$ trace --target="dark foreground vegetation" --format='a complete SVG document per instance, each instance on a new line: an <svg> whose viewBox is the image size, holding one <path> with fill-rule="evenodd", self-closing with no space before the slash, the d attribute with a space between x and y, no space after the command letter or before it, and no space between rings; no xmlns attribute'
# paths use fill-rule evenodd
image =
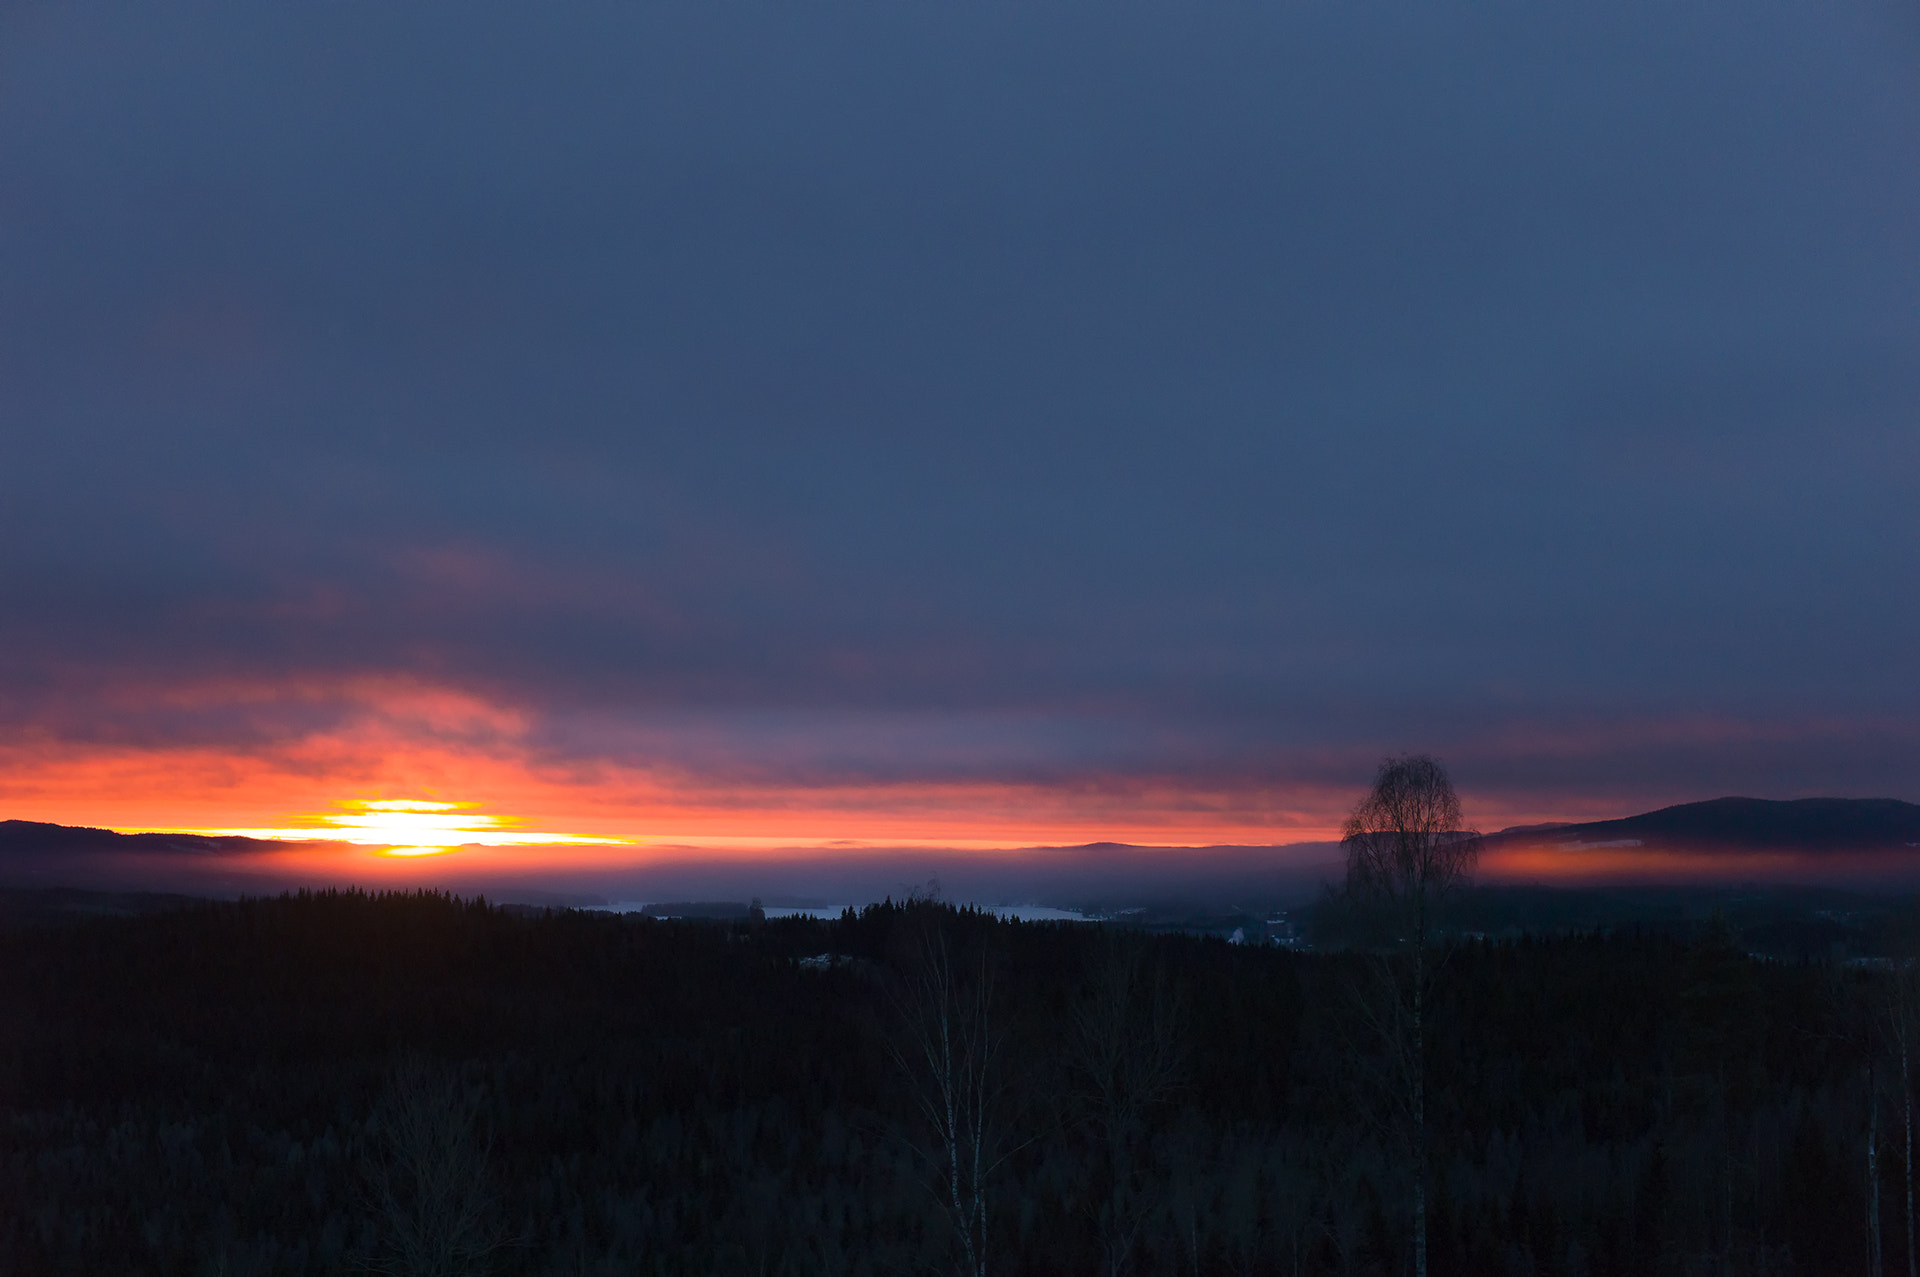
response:
<svg viewBox="0 0 1920 1277"><path fill-rule="evenodd" d="M1406 1273L1412 1264L1407 1209L1417 1159L1427 1162L1430 1271L1439 1274L1861 1273L1909 1271L1903 976L1897 967L1751 959L1730 930L1464 943L1446 952L1430 1012L1425 1153L1396 1136L1397 1074L1371 992L1383 968L1368 954L1308 954L1083 926L1014 924L923 902L838 919L723 924L508 910L436 896L342 893L199 906L0 933L0 1273L349 1273Z"/></svg>

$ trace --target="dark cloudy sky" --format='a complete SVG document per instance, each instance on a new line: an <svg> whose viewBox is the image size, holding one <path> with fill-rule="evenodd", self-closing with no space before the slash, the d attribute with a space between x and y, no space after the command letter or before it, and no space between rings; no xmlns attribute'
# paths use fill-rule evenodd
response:
<svg viewBox="0 0 1920 1277"><path fill-rule="evenodd" d="M588 829L997 841L1287 841L1335 824L1383 752L1439 752L1483 821L1612 815L1714 794L1920 796L1920 11L1882 0L1805 3L724 3L607 5L13 6L0 27L0 814L121 825L256 823L343 797L453 796Z"/></svg>

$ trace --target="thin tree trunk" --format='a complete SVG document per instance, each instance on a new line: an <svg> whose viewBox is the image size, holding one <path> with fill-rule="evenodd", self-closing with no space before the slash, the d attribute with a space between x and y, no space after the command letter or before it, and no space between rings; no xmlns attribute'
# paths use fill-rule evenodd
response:
<svg viewBox="0 0 1920 1277"><path fill-rule="evenodd" d="M1427 1271L1426 1196L1424 1178L1415 1182L1415 1265L1417 1277L1425 1277Z"/></svg>
<svg viewBox="0 0 1920 1277"><path fill-rule="evenodd" d="M1877 1158L1878 1112L1877 1081L1871 1065L1869 1071L1869 1126L1867 1143L1869 1264L1871 1277L1883 1277L1882 1244L1880 1221L1880 1190Z"/></svg>
<svg viewBox="0 0 1920 1277"><path fill-rule="evenodd" d="M987 1180L994 1166L986 1148L991 1065L990 1010L984 955L976 986L970 989L957 981L946 937L936 932L920 936L920 948L900 996L901 1031L892 1052L896 1063L914 1087L916 1105L935 1138L935 1146L919 1150L929 1164L934 1192L957 1235L965 1271L972 1277L981 1277L987 1271Z"/></svg>
<svg viewBox="0 0 1920 1277"><path fill-rule="evenodd" d="M1418 942L1413 1000L1413 1111L1415 1132L1414 1147L1414 1217L1415 1277L1428 1277L1427 1243L1427 1210L1426 1189L1427 1159L1424 1096L1425 1067L1424 1044L1425 944L1425 918L1423 909L1420 921L1421 932Z"/></svg>
<svg viewBox="0 0 1920 1277"><path fill-rule="evenodd" d="M1903 971L1896 987L1900 1001L1897 1008L1897 1021L1900 1050L1904 1133L1906 1254L1909 1277L1920 1275L1920 1259L1915 1253L1913 1120L1912 1087L1908 1036L1910 1029L1907 977Z"/></svg>
<svg viewBox="0 0 1920 1277"><path fill-rule="evenodd" d="M1726 1146L1723 1153L1723 1207L1724 1225L1723 1270L1731 1273L1735 1251L1734 1202L1734 1162L1730 1145L1730 1134L1723 1134L1723 1142Z"/></svg>
<svg viewBox="0 0 1920 1277"><path fill-rule="evenodd" d="M1721 1195L1723 1231L1721 1253L1721 1270L1731 1273L1735 1248L1734 1189L1735 1162L1732 1146L1732 1124L1729 1113L1729 1103L1725 1062L1723 1058L1716 1070L1719 1137L1721 1149Z"/></svg>

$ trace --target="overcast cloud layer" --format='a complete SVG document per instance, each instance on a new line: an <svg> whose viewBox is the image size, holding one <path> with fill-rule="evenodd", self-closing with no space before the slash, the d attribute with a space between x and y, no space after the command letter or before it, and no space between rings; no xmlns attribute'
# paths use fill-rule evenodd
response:
<svg viewBox="0 0 1920 1277"><path fill-rule="evenodd" d="M1438 750L1485 809L1596 816L1724 793L1920 796L1920 591L1920 21L1909 4L865 3L800 4L19 7L0 17L0 722L18 769L71 764L95 751L291 756L317 738L509 755L554 774L629 767L732 793L893 785L1258 791L1308 824L1385 751ZM453 719L392 708L426 695L462 698Z"/></svg>

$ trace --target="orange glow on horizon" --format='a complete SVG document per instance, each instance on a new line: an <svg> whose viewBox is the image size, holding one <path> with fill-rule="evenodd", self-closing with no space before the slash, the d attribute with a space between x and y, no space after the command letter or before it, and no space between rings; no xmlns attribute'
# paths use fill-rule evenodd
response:
<svg viewBox="0 0 1920 1277"><path fill-rule="evenodd" d="M124 688L125 710L202 713L228 710L245 722L274 722L284 708L299 717L318 707L326 727L243 744L127 744L24 734L0 746L0 817L139 831L191 831L387 847L396 859L463 847L537 871L575 861L644 863L672 850L722 858L796 850L829 857L886 849L988 852L1107 843L1154 847L1269 846L1338 840L1341 823L1365 785L1364 773L1348 785L1296 782L1266 785L1235 778L1083 776L1068 781L934 777L864 781L716 761L700 770L665 756L632 760L557 757L535 745L533 717L474 695L402 677L369 677L277 683L218 682L167 688ZM1620 814L1616 811L1502 811L1471 802L1484 827Z"/></svg>
<svg viewBox="0 0 1920 1277"><path fill-rule="evenodd" d="M264 854L274 868L315 878L413 885L439 874L557 875L625 871L667 864L882 864L899 853L952 852L1012 864L1035 849L1110 843L1168 849L1174 858L1208 847L1275 847L1336 840L1356 790L1298 787L1281 793L1124 779L1096 786L944 781L814 785L695 776L666 768L540 761L516 749L420 743L419 735L366 731L309 737L275 751L25 745L0 748L0 817L119 830L241 835L284 843ZM1573 848L1544 842L1484 852L1477 876L1484 882L1563 884L1874 880L1916 871L1877 857L1689 853L1627 846ZM1337 863L1337 851L1302 849L1274 863ZM1552 818L1515 810L1511 824Z"/></svg>
<svg viewBox="0 0 1920 1277"><path fill-rule="evenodd" d="M119 830L224 833L283 840L328 840L436 849L484 845L533 869L583 859L648 861L669 849L704 851L720 857L789 850L855 854L881 848L990 851L1109 842L1149 846L1271 845L1336 839L1350 794L1306 792L1277 795L1143 782L1071 787L1001 782L903 782L872 785L756 783L692 776L669 769L533 762L516 751L424 745L399 733L359 732L350 737L312 737L267 754L192 747L149 750L92 747L0 750L0 816ZM477 805L391 797L397 793L481 798L484 811L512 813L466 824Z"/></svg>
<svg viewBox="0 0 1920 1277"><path fill-rule="evenodd" d="M264 840L305 842L324 840L379 847L384 855L409 857L441 854L469 846L633 845L633 839L513 829L521 820L463 810L477 804L418 800L346 800L335 803L345 811L312 815L294 826L193 828L163 831L218 836L238 836Z"/></svg>
<svg viewBox="0 0 1920 1277"><path fill-rule="evenodd" d="M1561 846L1538 844L1505 849L1483 856L1478 868L1481 881L1572 887L1598 885L1651 884L1673 885L1743 881L1774 883L1880 883L1911 880L1920 875L1920 867L1896 849L1824 852L1727 850L1719 852L1643 846Z"/></svg>

